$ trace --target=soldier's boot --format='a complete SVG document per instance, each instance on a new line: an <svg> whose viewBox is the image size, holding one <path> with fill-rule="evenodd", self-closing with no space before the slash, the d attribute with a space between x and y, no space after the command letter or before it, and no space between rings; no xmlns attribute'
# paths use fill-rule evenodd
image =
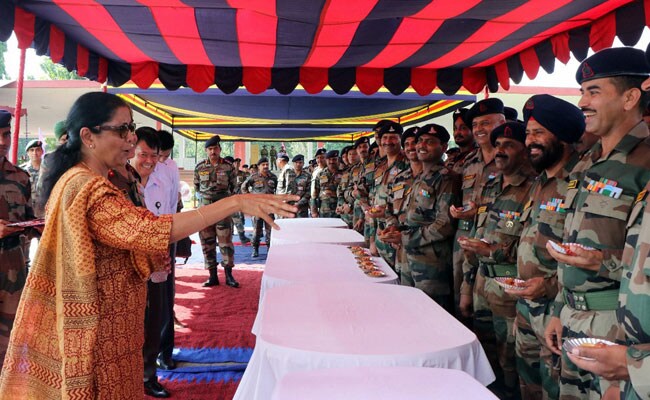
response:
<svg viewBox="0 0 650 400"><path fill-rule="evenodd" d="M235 280L232 274L232 267L224 267L226 279L226 285L235 288L239 287L239 283Z"/></svg>
<svg viewBox="0 0 650 400"><path fill-rule="evenodd" d="M259 244L254 244L253 246L253 250L252 257L259 257Z"/></svg>
<svg viewBox="0 0 650 400"><path fill-rule="evenodd" d="M215 267L216 268L211 268L208 270L210 275L208 280L201 285L205 287L210 287L219 285L218 275L217 272L217 268Z"/></svg>
<svg viewBox="0 0 650 400"><path fill-rule="evenodd" d="M247 237L246 236L244 232L240 232L238 233L241 243L244 244L250 243L250 239Z"/></svg>

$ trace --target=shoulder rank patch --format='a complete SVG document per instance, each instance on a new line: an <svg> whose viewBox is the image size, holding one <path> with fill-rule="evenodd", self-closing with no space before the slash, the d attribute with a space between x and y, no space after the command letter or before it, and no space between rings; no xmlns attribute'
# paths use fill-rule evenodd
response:
<svg viewBox="0 0 650 400"><path fill-rule="evenodd" d="M477 211L478 214L481 214L486 212L487 210L487 206L480 206Z"/></svg>
<svg viewBox="0 0 650 400"><path fill-rule="evenodd" d="M531 207L533 202L533 201L532 197L524 206L524 210L525 210Z"/></svg>
<svg viewBox="0 0 650 400"><path fill-rule="evenodd" d="M467 175L463 176L463 181L465 181L473 179L476 177L476 174L470 174L472 175Z"/></svg>
<svg viewBox="0 0 650 400"><path fill-rule="evenodd" d="M567 187L569 189L573 189L577 188L578 184L578 180L570 180Z"/></svg>
<svg viewBox="0 0 650 400"><path fill-rule="evenodd" d="M647 189L644 189L638 194L636 198L635 203L637 203L643 200L645 197L647 193Z"/></svg>

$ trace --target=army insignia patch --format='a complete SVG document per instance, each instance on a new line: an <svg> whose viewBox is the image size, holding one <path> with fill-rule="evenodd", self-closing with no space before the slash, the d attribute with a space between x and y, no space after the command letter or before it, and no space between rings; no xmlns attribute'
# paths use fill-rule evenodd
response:
<svg viewBox="0 0 650 400"><path fill-rule="evenodd" d="M645 197L647 193L647 189L643 189L637 196L635 202L635 204L643 200Z"/></svg>
<svg viewBox="0 0 650 400"><path fill-rule="evenodd" d="M463 177L463 181L465 181L473 179L476 177L476 174L472 174L470 175L466 175Z"/></svg>
<svg viewBox="0 0 650 400"><path fill-rule="evenodd" d="M569 189L573 189L577 188L578 182L578 180L571 180L568 184L567 188Z"/></svg>
<svg viewBox="0 0 650 400"><path fill-rule="evenodd" d="M487 210L487 206L482 206L478 208L477 213L480 214L485 213Z"/></svg>
<svg viewBox="0 0 650 400"><path fill-rule="evenodd" d="M508 228L512 228L514 225L513 221L507 221L506 223L506 227Z"/></svg>
<svg viewBox="0 0 650 400"><path fill-rule="evenodd" d="M531 207L533 202L533 199L529 199L529 201L525 204L524 209L525 210Z"/></svg>

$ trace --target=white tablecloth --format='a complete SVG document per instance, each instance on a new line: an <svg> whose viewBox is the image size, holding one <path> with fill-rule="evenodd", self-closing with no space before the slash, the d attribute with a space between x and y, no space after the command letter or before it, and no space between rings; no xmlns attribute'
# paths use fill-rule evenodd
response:
<svg viewBox="0 0 650 400"><path fill-rule="evenodd" d="M351 229L331 228L314 228L290 227L290 228L273 231L271 242L272 246L300 243L320 243L365 246L364 236Z"/></svg>
<svg viewBox="0 0 650 400"><path fill-rule="evenodd" d="M275 222L281 229L290 228L348 228L348 226L341 218L285 218L281 219L276 219ZM275 230L273 234L275 236Z"/></svg>
<svg viewBox="0 0 650 400"><path fill-rule="evenodd" d="M306 243L302 244L289 244L281 246L272 246L269 250L261 283L260 298L260 304L262 303L266 290L273 287L294 283L312 283L341 281L356 283L398 283L398 276L381 257L372 257L373 261L387 275L383 277L371 277L367 275L359 268L353 254L347 246L316 243Z"/></svg>
<svg viewBox="0 0 650 400"><path fill-rule="evenodd" d="M401 366L436 367L463 370L485 385L494 380L494 375L484 352L475 335L418 289L396 285L373 285L335 282L328 283L279 286L268 290L264 299L255 349L235 395L235 399L246 400L268 399L280 379L289 372L314 369L365 366Z"/></svg>
<svg viewBox="0 0 650 400"><path fill-rule="evenodd" d="M446 400L451 399L498 400L495 395L465 372L451 369L406 367L357 367L355 368L342 368L299 371L286 374L278 383L272 397L273 400L330 400L337 399L372 400Z"/></svg>

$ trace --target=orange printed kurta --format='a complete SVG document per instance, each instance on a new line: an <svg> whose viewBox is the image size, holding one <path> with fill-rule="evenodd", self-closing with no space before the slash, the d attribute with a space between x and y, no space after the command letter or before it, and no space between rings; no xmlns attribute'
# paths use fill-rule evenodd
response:
<svg viewBox="0 0 650 400"><path fill-rule="evenodd" d="M171 231L171 216L156 217L145 209L135 207L105 178L94 175L84 168L75 167L62 176L52 192L46 216L47 223L21 300L0 380L0 399L143 399L143 363L142 354L146 281L152 271L147 254L166 252Z"/></svg>

